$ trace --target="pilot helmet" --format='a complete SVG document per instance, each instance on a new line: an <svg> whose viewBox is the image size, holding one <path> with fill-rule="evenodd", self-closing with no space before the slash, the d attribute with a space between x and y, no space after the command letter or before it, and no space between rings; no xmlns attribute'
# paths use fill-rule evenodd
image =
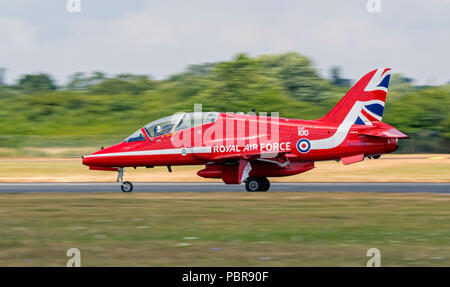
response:
<svg viewBox="0 0 450 287"><path fill-rule="evenodd" d="M158 126L155 126L154 131L156 134L160 133L162 131L162 127L160 125L156 125Z"/></svg>

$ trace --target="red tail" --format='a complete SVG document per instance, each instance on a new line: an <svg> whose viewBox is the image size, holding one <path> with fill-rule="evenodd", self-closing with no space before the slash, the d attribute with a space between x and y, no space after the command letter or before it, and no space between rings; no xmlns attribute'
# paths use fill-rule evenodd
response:
<svg viewBox="0 0 450 287"><path fill-rule="evenodd" d="M381 121L390 77L390 68L381 68L370 72L360 79L335 106L329 113L319 120L335 123L340 123L347 119L355 122L353 124L372 125L372 122Z"/></svg>

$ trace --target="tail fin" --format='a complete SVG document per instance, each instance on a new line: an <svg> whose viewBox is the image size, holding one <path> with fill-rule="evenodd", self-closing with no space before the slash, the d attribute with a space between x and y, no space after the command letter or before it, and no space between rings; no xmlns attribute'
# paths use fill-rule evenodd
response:
<svg viewBox="0 0 450 287"><path fill-rule="evenodd" d="M381 68L370 72L360 79L335 106L330 112L319 120L334 123L340 123L344 121L351 121L355 124L368 125L372 125L373 122L382 120L383 111L390 78L390 68Z"/></svg>

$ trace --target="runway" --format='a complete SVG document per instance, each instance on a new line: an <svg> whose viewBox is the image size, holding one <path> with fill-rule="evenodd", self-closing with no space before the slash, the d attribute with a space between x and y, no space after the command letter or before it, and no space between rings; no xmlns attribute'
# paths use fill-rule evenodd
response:
<svg viewBox="0 0 450 287"><path fill-rule="evenodd" d="M393 193L443 193L450 194L450 183L272 183L271 188L269 192L370 192ZM34 193L41 192L48 193L61 192L82 193L105 192L121 192L119 184L115 183L0 183L0 193ZM246 192L244 185L226 185L222 183L134 183L134 188L133 192Z"/></svg>

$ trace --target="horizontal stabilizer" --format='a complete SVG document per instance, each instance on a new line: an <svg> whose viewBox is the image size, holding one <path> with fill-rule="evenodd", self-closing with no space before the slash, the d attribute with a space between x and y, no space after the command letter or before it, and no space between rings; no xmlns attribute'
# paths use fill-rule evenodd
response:
<svg viewBox="0 0 450 287"><path fill-rule="evenodd" d="M359 131L358 133L362 135L377 137L392 138L410 138L407 135L392 127L388 127L384 128L376 128Z"/></svg>

